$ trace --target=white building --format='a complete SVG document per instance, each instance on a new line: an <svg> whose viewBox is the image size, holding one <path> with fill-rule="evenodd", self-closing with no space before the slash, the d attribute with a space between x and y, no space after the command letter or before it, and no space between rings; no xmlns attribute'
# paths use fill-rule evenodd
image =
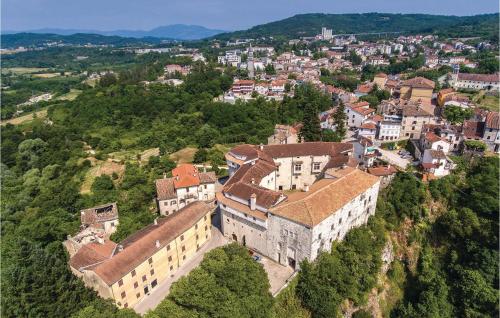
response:
<svg viewBox="0 0 500 318"><path fill-rule="evenodd" d="M359 102L357 103L349 103L345 105L345 112L347 116L347 127L354 127L358 128L376 111L369 107L369 102Z"/></svg>
<svg viewBox="0 0 500 318"><path fill-rule="evenodd" d="M197 201L210 201L215 199L215 183L217 179L214 172L198 172L197 168L190 164L182 164L172 170L172 177L160 179L156 180L157 202L159 212L163 215L168 215L177 211L192 202Z"/></svg>
<svg viewBox="0 0 500 318"><path fill-rule="evenodd" d="M353 167L354 163L351 155L353 148L351 144L318 142L297 144L262 146L241 145L232 149L226 156L229 167L236 167L221 193L217 193L217 199L221 214L221 224L224 235L279 263L296 269L303 259L314 260L321 251L330 251L333 241L342 239L351 228L365 224L370 216L374 214L380 182L378 178ZM298 191L285 193L290 188Z"/></svg>
<svg viewBox="0 0 500 318"><path fill-rule="evenodd" d="M483 90L493 90L498 91L500 90L499 81L499 74L481 74L459 73L455 73L451 75L451 79L450 83L453 88L458 89Z"/></svg>
<svg viewBox="0 0 500 318"><path fill-rule="evenodd" d="M321 39L322 38L324 40L328 40L332 39L333 35L333 30L331 29L327 29L326 27L322 27Z"/></svg>

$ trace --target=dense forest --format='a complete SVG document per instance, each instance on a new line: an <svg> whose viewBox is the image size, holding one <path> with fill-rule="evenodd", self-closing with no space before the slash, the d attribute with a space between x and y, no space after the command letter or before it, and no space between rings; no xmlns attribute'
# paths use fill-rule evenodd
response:
<svg viewBox="0 0 500 318"><path fill-rule="evenodd" d="M422 14L399 14L377 13L349 14L328 14L312 13L310 14L301 14L281 20L256 26L246 30L216 35L215 38L224 40L242 38L257 38L265 36L296 38L302 36L314 36L319 33L322 27L332 28L334 34L343 34L373 32L390 32L413 33L424 32L452 36L483 36L498 40L498 14L488 14L464 17Z"/></svg>

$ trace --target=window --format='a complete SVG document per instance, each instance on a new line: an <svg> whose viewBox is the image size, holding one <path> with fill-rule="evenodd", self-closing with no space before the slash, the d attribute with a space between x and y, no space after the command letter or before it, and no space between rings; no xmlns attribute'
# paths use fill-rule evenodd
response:
<svg viewBox="0 0 500 318"><path fill-rule="evenodd" d="M172 264L170 267L170 271L172 271L174 269Z"/></svg>
<svg viewBox="0 0 500 318"><path fill-rule="evenodd" d="M342 218L339 219L339 224L342 224Z"/></svg>
<svg viewBox="0 0 500 318"><path fill-rule="evenodd" d="M146 275L143 275L142 278L142 280L144 283L147 279Z"/></svg>
<svg viewBox="0 0 500 318"><path fill-rule="evenodd" d="M157 280L156 279L152 281L151 284L151 288L153 288L157 286Z"/></svg>
<svg viewBox="0 0 500 318"><path fill-rule="evenodd" d="M186 255L183 255L183 260L187 259L186 258Z"/></svg>
<svg viewBox="0 0 500 318"><path fill-rule="evenodd" d="M115 226L114 222L111 222L111 227L114 227Z"/></svg>
<svg viewBox="0 0 500 318"><path fill-rule="evenodd" d="M197 241L199 239L199 235L197 233L196 238Z"/></svg>
<svg viewBox="0 0 500 318"><path fill-rule="evenodd" d="M302 165L300 164L295 164L294 169L295 172L300 172L302 167Z"/></svg>
<svg viewBox="0 0 500 318"><path fill-rule="evenodd" d="M134 288L137 288L138 286L138 282L134 282Z"/></svg>
<svg viewBox="0 0 500 318"><path fill-rule="evenodd" d="M318 239L321 240L322 236L321 232L320 234L319 232Z"/></svg>
<svg viewBox="0 0 500 318"><path fill-rule="evenodd" d="M320 163L313 163L313 170L320 170Z"/></svg>
<svg viewBox="0 0 500 318"><path fill-rule="evenodd" d="M163 202L164 207L165 206L168 206L170 204L168 203L170 202L167 201Z"/></svg>
<svg viewBox="0 0 500 318"><path fill-rule="evenodd" d="M176 203L175 199L174 201L173 199L170 203L171 205L175 205Z"/></svg>
<svg viewBox="0 0 500 318"><path fill-rule="evenodd" d="M153 261L152 258L149 258L148 261L149 264L152 264Z"/></svg>
<svg viewBox="0 0 500 318"><path fill-rule="evenodd" d="M331 230L334 230L334 224L331 225Z"/></svg>
<svg viewBox="0 0 500 318"><path fill-rule="evenodd" d="M204 216L204 220L206 221L207 220L207 216Z"/></svg>
<svg viewBox="0 0 500 318"><path fill-rule="evenodd" d="M181 235L180 238L181 241L185 240L184 239L184 235Z"/></svg>
<svg viewBox="0 0 500 318"><path fill-rule="evenodd" d="M124 308L128 308L128 303L125 303L124 306Z"/></svg>
<svg viewBox="0 0 500 318"><path fill-rule="evenodd" d="M131 275L133 277L135 277L136 273L136 271L134 270L132 270Z"/></svg>
<svg viewBox="0 0 500 318"><path fill-rule="evenodd" d="M124 290L121 294L121 298L125 298L126 297L126 293Z"/></svg>
<svg viewBox="0 0 500 318"><path fill-rule="evenodd" d="M123 281L121 278L118 282L118 286L122 286L123 285Z"/></svg>
<svg viewBox="0 0 500 318"><path fill-rule="evenodd" d="M184 252L185 250L185 246L182 246L181 250Z"/></svg>
<svg viewBox="0 0 500 318"><path fill-rule="evenodd" d="M150 271L150 275L154 275L155 271L154 273L154 269L151 269Z"/></svg>
<svg viewBox="0 0 500 318"><path fill-rule="evenodd" d="M348 213L348 217L351 217L352 213L350 210ZM366 200L365 201L366 203Z"/></svg>
<svg viewBox="0 0 500 318"><path fill-rule="evenodd" d="M168 252L170 249L170 245L166 245L168 246L166 248Z"/></svg>
<svg viewBox="0 0 500 318"><path fill-rule="evenodd" d="M209 230L208 229L208 226L206 224L205 226L205 231Z"/></svg>
<svg viewBox="0 0 500 318"><path fill-rule="evenodd" d="M199 229L198 228L198 224L195 225L195 230Z"/></svg>
<svg viewBox="0 0 500 318"><path fill-rule="evenodd" d="M169 256L168 259L169 262L173 261L172 260L172 256Z"/></svg>
<svg viewBox="0 0 500 318"><path fill-rule="evenodd" d="M204 189L207 189L207 185L204 185Z"/></svg>

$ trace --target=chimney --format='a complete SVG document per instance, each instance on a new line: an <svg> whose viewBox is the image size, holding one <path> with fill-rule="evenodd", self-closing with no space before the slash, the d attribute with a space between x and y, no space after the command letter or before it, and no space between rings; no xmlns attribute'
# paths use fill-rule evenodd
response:
<svg viewBox="0 0 500 318"><path fill-rule="evenodd" d="M206 173L207 171L205 163L203 166L203 173Z"/></svg>
<svg viewBox="0 0 500 318"><path fill-rule="evenodd" d="M167 175L165 171L163 174L163 178L166 179Z"/></svg>
<svg viewBox="0 0 500 318"><path fill-rule="evenodd" d="M154 225L158 225L158 218L155 218L154 221Z"/></svg>
<svg viewBox="0 0 500 318"><path fill-rule="evenodd" d="M262 152L263 148L263 146L262 142L259 146L259 148Z"/></svg>
<svg viewBox="0 0 500 318"><path fill-rule="evenodd" d="M156 247L156 248L160 248L161 244L160 246L160 241L158 240L157 239L155 243Z"/></svg>
<svg viewBox="0 0 500 318"><path fill-rule="evenodd" d="M121 252L123 251L123 245L119 244L118 247L118 251Z"/></svg>
<svg viewBox="0 0 500 318"><path fill-rule="evenodd" d="M255 210L256 208L256 199L257 197L255 193L253 193L250 198L250 208L251 210Z"/></svg>
<svg viewBox="0 0 500 318"><path fill-rule="evenodd" d="M255 178L252 178L251 181L252 184L255 184Z"/></svg>
<svg viewBox="0 0 500 318"><path fill-rule="evenodd" d="M308 192L309 190L309 185L308 184L304 184L304 190L303 188L304 192Z"/></svg>

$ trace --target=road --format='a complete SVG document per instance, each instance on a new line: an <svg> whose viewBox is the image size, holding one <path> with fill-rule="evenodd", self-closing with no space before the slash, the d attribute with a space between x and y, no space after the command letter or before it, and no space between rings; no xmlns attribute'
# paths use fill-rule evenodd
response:
<svg viewBox="0 0 500 318"><path fill-rule="evenodd" d="M200 264L205 254L210 251L216 248L224 245L228 243L227 239L222 234L216 226L212 226L212 238L203 246L199 250L196 255L185 263L175 272L174 277L171 277L162 282L147 296L142 299L134 308L135 311L141 315L144 315L149 310L153 309L168 295L171 285L182 277L186 275Z"/></svg>

